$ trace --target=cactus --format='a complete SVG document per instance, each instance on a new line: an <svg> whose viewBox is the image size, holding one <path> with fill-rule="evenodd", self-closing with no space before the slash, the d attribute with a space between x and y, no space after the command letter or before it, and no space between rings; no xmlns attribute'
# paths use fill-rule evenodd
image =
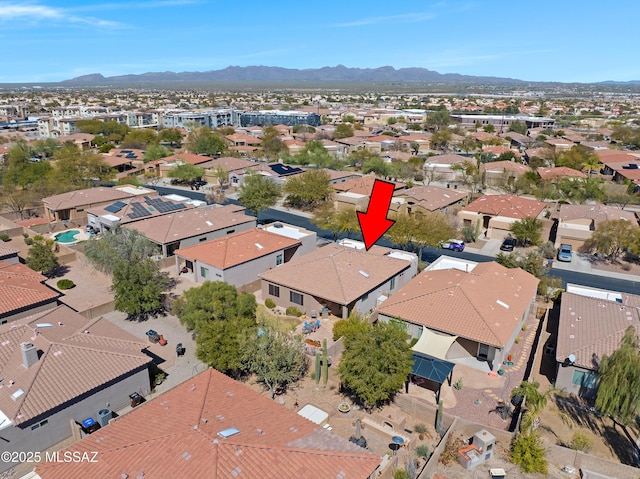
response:
<svg viewBox="0 0 640 479"><path fill-rule="evenodd" d="M438 405L438 407L436 417L436 430L440 435L444 435L443 434L442 430L444 429L443 426L442 413L443 415L443 401L444 400L440 399Z"/></svg>
<svg viewBox="0 0 640 479"><path fill-rule="evenodd" d="M319 384L320 379L321 367L321 356L320 352L317 352L315 358L315 378L316 384Z"/></svg>
<svg viewBox="0 0 640 479"><path fill-rule="evenodd" d="M326 338L323 339L322 354L322 365L323 385L326 387L328 380L328 359L327 346L327 342Z"/></svg>

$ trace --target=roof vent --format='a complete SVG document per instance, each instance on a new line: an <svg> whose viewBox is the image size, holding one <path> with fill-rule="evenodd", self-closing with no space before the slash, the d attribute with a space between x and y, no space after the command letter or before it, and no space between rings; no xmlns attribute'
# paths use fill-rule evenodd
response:
<svg viewBox="0 0 640 479"><path fill-rule="evenodd" d="M362 270L357 271L363 276L366 278L368 278L371 276L368 273Z"/></svg>
<svg viewBox="0 0 640 479"><path fill-rule="evenodd" d="M231 475L234 477L237 477L242 471L240 467L237 467L231 471Z"/></svg>
<svg viewBox="0 0 640 479"><path fill-rule="evenodd" d="M226 439L239 433L240 433L240 430L234 427L231 427L218 432L217 435L225 439Z"/></svg>
<svg viewBox="0 0 640 479"><path fill-rule="evenodd" d="M255 245L258 249L262 249L265 247L259 243L255 243Z"/></svg>
<svg viewBox="0 0 640 479"><path fill-rule="evenodd" d="M22 363L25 368L28 368L34 364L38 361L38 354L36 349L33 343L23 343L21 346Z"/></svg>
<svg viewBox="0 0 640 479"><path fill-rule="evenodd" d="M510 307L508 304L500 300L496 300L496 303L503 307L507 309L511 308Z"/></svg>

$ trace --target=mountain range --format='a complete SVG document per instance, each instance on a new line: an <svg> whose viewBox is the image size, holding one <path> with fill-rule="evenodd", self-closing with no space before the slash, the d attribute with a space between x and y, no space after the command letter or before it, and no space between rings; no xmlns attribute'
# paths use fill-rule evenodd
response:
<svg viewBox="0 0 640 479"><path fill-rule="evenodd" d="M105 77L99 73L80 76L60 83L74 85L92 85L173 82L281 82L325 82L366 83L516 83L522 81L509 78L464 75L452 73L443 74L423 68L404 68L396 69L390 66L375 68L349 68L342 65L313 69L294 69L265 66L250 66L244 67L232 66L219 70L213 70L202 72L153 72Z"/></svg>

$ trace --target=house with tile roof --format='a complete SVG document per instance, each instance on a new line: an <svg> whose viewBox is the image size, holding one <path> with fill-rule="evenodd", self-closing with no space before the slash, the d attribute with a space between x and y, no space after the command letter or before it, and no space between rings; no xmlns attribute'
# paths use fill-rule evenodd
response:
<svg viewBox="0 0 640 479"><path fill-rule="evenodd" d="M176 250L234 233L256 227L256 218L245 214L245 207L234 205L221 206L216 204L197 208L188 208L158 216L146 217L134 222L126 223L123 228L136 230L161 248L163 257L172 256Z"/></svg>
<svg viewBox="0 0 640 479"><path fill-rule="evenodd" d="M512 185L516 180L532 169L529 166L519 161L502 160L504 161L498 161L479 164L480 173L484 175L486 184L490 186L500 186L506 184Z"/></svg>
<svg viewBox="0 0 640 479"><path fill-rule="evenodd" d="M458 217L464 226L470 226L474 227L479 224L487 239L502 239L509 236L511 225L515 222L528 217L543 219L547 209L547 204L518 196L506 194L498 195L484 195L468 204L458 213Z"/></svg>
<svg viewBox="0 0 640 479"><path fill-rule="evenodd" d="M64 221L81 219L86 217L85 210L92 207L99 206L105 206L109 203L134 197L131 193L116 188L100 187L73 191L43 198L42 200L46 216L48 221Z"/></svg>
<svg viewBox="0 0 640 479"><path fill-rule="evenodd" d="M14 264L19 263L19 258L18 253L19 255L20 249L0 243L0 261L9 264Z"/></svg>
<svg viewBox="0 0 640 479"><path fill-rule="evenodd" d="M150 387L148 368L152 358L143 352L148 345L103 318L88 320L64 305L0 326L0 375L3 379L0 391L0 435L3 451L42 451L74 435L81 435L83 420L93 418L96 422L100 409L119 410L129 402L129 395L135 392L144 396L149 393ZM13 465L4 461L0 466L1 472Z"/></svg>
<svg viewBox="0 0 640 479"><path fill-rule="evenodd" d="M408 189L400 190L395 194L391 201L390 211L394 211L401 214L426 214L435 212L439 212L445 214L454 207L461 207L465 205L470 194L464 192L450 189L431 186L415 186Z"/></svg>
<svg viewBox="0 0 640 479"><path fill-rule="evenodd" d="M605 355L609 356L618 348L627 328L631 325L640 335L640 295L622 294L614 299L606 296L594 297L572 292L563 292L561 301L555 357L557 365L556 387L567 393L593 399L597 392L597 378L598 364Z"/></svg>
<svg viewBox="0 0 640 479"><path fill-rule="evenodd" d="M617 208L605 205L598 204L590 205L581 205L561 204L558 213L554 216L557 220L556 247L562 244L571 244L575 250L579 250L592 235L599 225L606 221L623 219L634 224L639 224L636 215L633 211L627 211Z"/></svg>
<svg viewBox="0 0 640 479"><path fill-rule="evenodd" d="M361 314L371 311L380 299L391 294L411 279L417 273L417 258L414 254L396 251L376 246L367 251L336 244L330 244L261 274L263 299L270 298L279 306L285 307L293 306L304 312L320 311L326 308L335 316L347 318L352 309Z"/></svg>
<svg viewBox="0 0 640 479"><path fill-rule="evenodd" d="M8 247L0 246L0 254L7 259L0 261L0 324L12 322L29 315L52 308L58 305L58 299L62 294L44 284L47 278L14 259L18 259L17 252L12 252Z"/></svg>
<svg viewBox="0 0 640 479"><path fill-rule="evenodd" d="M466 271L455 267L447 269L425 270L375 308L379 321L401 321L411 337L420 338L425 329L435 334L433 341L448 341L441 359L452 362L469 360L474 358L483 363L487 361L492 369L499 369L513 345L525 321L534 311L534 305L539 279L519 268L509 269L495 262L479 263ZM433 350L438 349L440 344L433 344Z"/></svg>
<svg viewBox="0 0 640 479"><path fill-rule="evenodd" d="M563 179L582 180L588 178L588 175L581 171L567 167L563 166L561 167L545 167L536 169L537 174L539 175L542 180L548 180L546 181L556 182Z"/></svg>
<svg viewBox="0 0 640 479"><path fill-rule="evenodd" d="M260 273L287 263L294 258L300 256L300 248L302 244L300 240L270 232L263 229L255 228L176 250L175 255L177 272L185 271L186 275L192 274L196 283L207 281L222 281L238 287L257 281Z"/></svg>
<svg viewBox="0 0 640 479"><path fill-rule="evenodd" d="M449 182L454 181L459 178L458 172L451 167L462 164L467 161L476 161L475 159L455 154L444 154L430 157L429 156L423 166L425 177Z"/></svg>
<svg viewBox="0 0 640 479"><path fill-rule="evenodd" d="M139 407L99 431L99 442L92 435L65 450L79 453L97 451L99 462L49 462L38 465L35 472L38 479L75 479L97 477L158 479L170 477L221 479L226 478L335 479L372 479L377 476L381 458L316 424L213 369L209 369Z"/></svg>

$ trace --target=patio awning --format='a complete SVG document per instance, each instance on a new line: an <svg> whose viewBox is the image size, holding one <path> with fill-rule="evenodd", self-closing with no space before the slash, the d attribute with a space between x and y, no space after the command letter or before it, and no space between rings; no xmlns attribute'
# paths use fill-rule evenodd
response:
<svg viewBox="0 0 640 479"><path fill-rule="evenodd" d="M413 351L444 360L449 349L458 336L451 336L439 334L436 333L423 326L422 334L415 345L412 348Z"/></svg>
<svg viewBox="0 0 640 479"><path fill-rule="evenodd" d="M412 358L413 362L412 373L413 375L433 381L439 384L443 384L447 379L454 367L454 363L443 360L427 355L414 352Z"/></svg>

